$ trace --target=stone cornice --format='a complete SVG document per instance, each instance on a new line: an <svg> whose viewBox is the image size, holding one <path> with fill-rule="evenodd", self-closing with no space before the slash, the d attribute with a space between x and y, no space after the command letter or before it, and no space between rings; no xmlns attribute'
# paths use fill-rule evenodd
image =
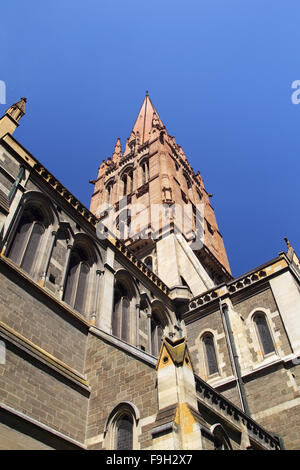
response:
<svg viewBox="0 0 300 470"><path fill-rule="evenodd" d="M278 439L266 430L221 394L197 376L195 376L197 393L201 403L205 406L209 406L216 413L226 418L230 417L229 421L236 430L239 427L236 423L242 422L247 427L250 437L262 445L266 445L275 450L280 450L280 445Z"/></svg>
<svg viewBox="0 0 300 470"><path fill-rule="evenodd" d="M125 352L129 353L137 359L144 362L154 369L155 369L157 363L157 359L153 356L122 340L96 327L91 326L89 331L96 336L104 340L110 344L117 347Z"/></svg>
<svg viewBox="0 0 300 470"><path fill-rule="evenodd" d="M157 287L165 294L169 297L169 289L167 285L152 271L139 259L135 256L131 250L118 240L110 237L110 241L120 253L121 253L135 266Z"/></svg>
<svg viewBox="0 0 300 470"><path fill-rule="evenodd" d="M71 438L41 422L17 410L16 410L9 406L3 403L0 403L0 408L1 412L6 412L29 423L46 432L73 445L79 449L86 450L87 446Z"/></svg>
<svg viewBox="0 0 300 470"><path fill-rule="evenodd" d="M278 272L288 268L288 264L284 256L281 256L263 265L228 283L224 283L203 293L192 299L189 304L190 310L184 314L182 318L190 322L190 317L195 313L200 311L200 309L220 299L235 295L265 280L270 278L278 273Z"/></svg>

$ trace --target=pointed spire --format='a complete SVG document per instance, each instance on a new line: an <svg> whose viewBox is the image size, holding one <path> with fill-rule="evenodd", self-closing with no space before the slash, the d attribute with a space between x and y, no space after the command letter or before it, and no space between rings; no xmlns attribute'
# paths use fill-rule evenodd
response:
<svg viewBox="0 0 300 470"><path fill-rule="evenodd" d="M11 107L7 109L5 113L0 119L0 138L2 138L6 133L13 134L15 130L19 124L18 122L25 113L25 104L27 100L23 96L18 102L14 103Z"/></svg>
<svg viewBox="0 0 300 470"><path fill-rule="evenodd" d="M140 140L135 144L141 145L149 140L152 129L163 129L164 126L149 96L148 91L146 91L145 97L139 112L130 137L128 143L129 144L133 139ZM129 147L126 144L126 154Z"/></svg>
<svg viewBox="0 0 300 470"><path fill-rule="evenodd" d="M6 114L8 114L12 117L17 121L19 121L25 114L25 104L27 101L28 100L24 97L22 97L19 101L13 104L6 112Z"/></svg>
<svg viewBox="0 0 300 470"><path fill-rule="evenodd" d="M112 161L115 162L122 157L122 153L121 142L120 138L118 136L115 146L114 151L112 157Z"/></svg>

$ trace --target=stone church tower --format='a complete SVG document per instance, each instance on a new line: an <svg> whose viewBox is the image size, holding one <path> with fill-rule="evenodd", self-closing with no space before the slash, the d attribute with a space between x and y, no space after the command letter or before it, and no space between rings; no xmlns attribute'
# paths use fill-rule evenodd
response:
<svg viewBox="0 0 300 470"><path fill-rule="evenodd" d="M211 288L215 285L232 278L222 236L219 231L214 211L210 201L210 196L205 189L202 177L199 172L195 173L182 149L176 142L174 137L169 135L147 93L145 97L130 135L123 154L120 140L118 137L112 156L102 162L99 168L98 176L94 182L94 192L91 202L90 210L106 224L110 220L119 239L123 238L126 245L142 260L171 288L182 286L188 287L192 295L197 295ZM123 234L120 229L120 219L123 219Z"/></svg>
<svg viewBox="0 0 300 470"><path fill-rule="evenodd" d="M152 452L166 450L267 450L300 448L300 261L287 238L287 250L235 279L231 274L221 234L201 176L192 169L182 149L167 132L147 93L123 153L119 138L112 156L101 162L89 211L34 155L16 140L14 133L25 113L26 98L22 98L8 109L0 120L0 449L148 450Z"/></svg>

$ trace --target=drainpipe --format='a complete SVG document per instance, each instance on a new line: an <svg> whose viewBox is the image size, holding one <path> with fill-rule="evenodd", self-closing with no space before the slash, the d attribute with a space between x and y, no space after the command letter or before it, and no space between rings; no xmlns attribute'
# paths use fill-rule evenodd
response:
<svg viewBox="0 0 300 470"><path fill-rule="evenodd" d="M251 416L250 413L246 396L244 384L242 380L240 366L237 352L231 327L230 320L228 314L228 309L227 305L223 307L220 298L219 300L219 306L222 319L225 331L227 342L229 349L232 366L238 389L242 410L249 416Z"/></svg>

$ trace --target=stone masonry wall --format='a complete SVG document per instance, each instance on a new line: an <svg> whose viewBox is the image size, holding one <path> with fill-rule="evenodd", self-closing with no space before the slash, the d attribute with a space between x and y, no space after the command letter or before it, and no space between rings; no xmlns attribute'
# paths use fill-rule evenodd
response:
<svg viewBox="0 0 300 470"><path fill-rule="evenodd" d="M87 431L87 442L93 438L99 441L89 448L100 449L103 447L101 436L104 431L105 423L110 413L120 402L128 401L134 404L138 409L140 413L140 423L146 418L153 417L153 422L158 409L156 381L156 372L154 368L140 360L133 357L129 354L107 343L94 335L90 335L88 348L86 373L92 390L90 398ZM138 437L139 445L141 449L151 446L152 442L151 433L152 425L141 427L141 433Z"/></svg>

